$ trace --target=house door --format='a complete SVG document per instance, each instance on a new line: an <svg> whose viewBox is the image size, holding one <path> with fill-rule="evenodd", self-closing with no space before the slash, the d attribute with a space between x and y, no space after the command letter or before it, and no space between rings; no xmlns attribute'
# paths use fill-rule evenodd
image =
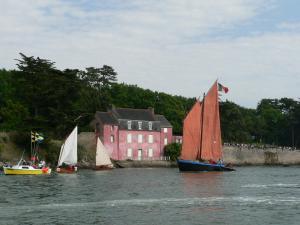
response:
<svg viewBox="0 0 300 225"><path fill-rule="evenodd" d="M138 160L142 160L142 149L138 149Z"/></svg>

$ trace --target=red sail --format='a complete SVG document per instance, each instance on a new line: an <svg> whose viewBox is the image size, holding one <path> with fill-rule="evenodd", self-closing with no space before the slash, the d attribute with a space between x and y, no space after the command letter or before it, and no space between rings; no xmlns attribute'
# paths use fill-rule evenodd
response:
<svg viewBox="0 0 300 225"><path fill-rule="evenodd" d="M212 160L217 161L222 158L221 132L220 125L219 105L218 96L218 86L216 81L205 97L203 107L204 107L203 112L203 125L202 130L203 130L201 150L201 159L208 160Z"/></svg>
<svg viewBox="0 0 300 225"><path fill-rule="evenodd" d="M183 129L183 141L181 155L181 159L188 160L197 160L200 149L201 126L201 121L202 105L198 100L196 102L184 120Z"/></svg>

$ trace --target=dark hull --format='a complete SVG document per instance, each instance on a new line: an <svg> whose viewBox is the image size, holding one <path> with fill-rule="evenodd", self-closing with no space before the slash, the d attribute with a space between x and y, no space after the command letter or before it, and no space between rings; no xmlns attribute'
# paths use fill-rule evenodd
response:
<svg viewBox="0 0 300 225"><path fill-rule="evenodd" d="M97 170L110 170L115 169L110 165L106 165L104 166L96 166L92 169Z"/></svg>
<svg viewBox="0 0 300 225"><path fill-rule="evenodd" d="M56 170L57 173L67 173L71 174L72 173L76 173L77 171L77 167L66 167L68 168L61 167L57 167Z"/></svg>
<svg viewBox="0 0 300 225"><path fill-rule="evenodd" d="M216 171L235 171L233 168L224 166L225 165L219 164L212 164L199 162L195 161L185 160L177 160L178 166L180 171L183 172L197 172Z"/></svg>

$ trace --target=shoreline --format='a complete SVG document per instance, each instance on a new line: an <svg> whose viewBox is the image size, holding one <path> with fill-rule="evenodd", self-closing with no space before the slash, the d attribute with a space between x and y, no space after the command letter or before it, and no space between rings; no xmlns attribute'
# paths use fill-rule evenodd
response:
<svg viewBox="0 0 300 225"><path fill-rule="evenodd" d="M263 166L280 166L284 167L295 166L300 166L300 150L292 150L276 149L272 148L268 149L258 149L256 148L252 149L234 146L224 146L223 151L223 159L226 164L229 163L234 167ZM154 160L113 160L115 166L119 168L174 168L178 167L176 161ZM85 148L84 155L86 160L78 161L78 169L94 169L95 161L94 163L93 157L85 157L93 152L93 145L91 148L90 146ZM3 170L3 166L7 163L14 164L17 160L8 160L4 162L0 161L0 170ZM56 166L49 164L51 168Z"/></svg>
<svg viewBox="0 0 300 225"><path fill-rule="evenodd" d="M148 161L150 160L144 161L130 161L124 160L126 161L118 161L114 162L115 167L114 169L138 168L178 168L177 163L176 161ZM287 167L300 166L300 163L292 164L278 164L280 163L274 164L260 164L248 163L244 163L242 164L234 164L231 166L236 167ZM94 170L94 166L80 165L80 163L79 162L78 169L83 170ZM3 166L1 162L0 163L0 171L3 172ZM51 167L52 169L56 167Z"/></svg>

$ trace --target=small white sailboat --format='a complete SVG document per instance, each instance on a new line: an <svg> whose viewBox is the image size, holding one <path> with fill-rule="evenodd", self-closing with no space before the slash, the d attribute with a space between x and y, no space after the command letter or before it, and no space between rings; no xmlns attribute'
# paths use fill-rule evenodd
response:
<svg viewBox="0 0 300 225"><path fill-rule="evenodd" d="M56 171L59 173L73 173L77 171L77 139L78 131L77 126L76 126L68 137L63 144L62 144L58 161L58 165Z"/></svg>
<svg viewBox="0 0 300 225"><path fill-rule="evenodd" d="M102 170L113 169L114 167L111 161L108 153L107 150L99 138L98 136L97 140L96 155L96 163L95 170Z"/></svg>

